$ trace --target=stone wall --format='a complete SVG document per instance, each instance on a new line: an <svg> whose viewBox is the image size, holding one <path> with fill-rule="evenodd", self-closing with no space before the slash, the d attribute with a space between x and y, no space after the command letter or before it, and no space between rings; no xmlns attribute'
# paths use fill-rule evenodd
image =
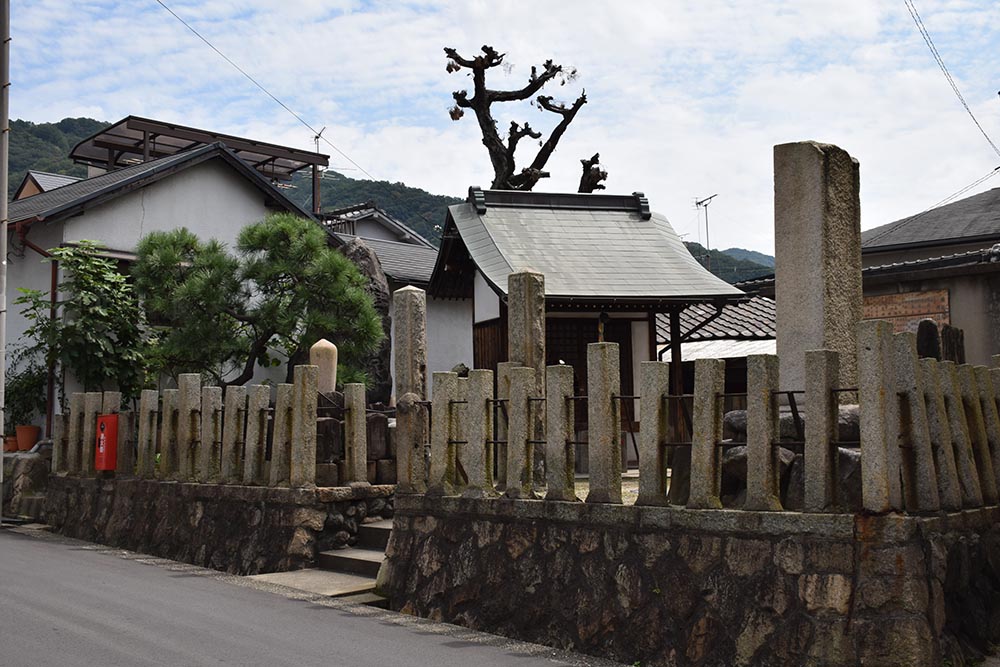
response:
<svg viewBox="0 0 1000 667"><path fill-rule="evenodd" d="M564 502L404 496L398 497L394 527L379 585L398 611L641 665L878 665L883 667L962 664L1000 638L1000 509L991 507L931 518L895 515L808 514L600 505Z"/></svg>
<svg viewBox="0 0 1000 667"><path fill-rule="evenodd" d="M51 476L46 495L46 517L53 530L64 535L242 575L299 569L313 565L318 552L356 543L358 526L367 519L392 518L394 486L376 486L299 489L188 483L135 479L108 480Z"/></svg>

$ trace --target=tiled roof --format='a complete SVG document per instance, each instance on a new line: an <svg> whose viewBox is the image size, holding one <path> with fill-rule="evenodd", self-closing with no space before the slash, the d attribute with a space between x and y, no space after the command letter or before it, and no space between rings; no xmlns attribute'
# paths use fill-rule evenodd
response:
<svg viewBox="0 0 1000 667"><path fill-rule="evenodd" d="M649 212L642 196L584 195L565 195L545 193L480 191L470 195L470 201L450 207L445 236L458 234L480 273L502 293L506 293L509 273L528 268L545 274L547 297L562 300L600 300L615 299L640 301L735 298L743 296L742 292L708 272L685 247L665 217ZM435 273L446 270L447 260L440 259Z"/></svg>
<svg viewBox="0 0 1000 667"><path fill-rule="evenodd" d="M437 249L421 245L361 237L361 240L373 250L377 256L385 274L395 282L420 286L428 285L432 275L437 255ZM337 233L336 237L345 243L356 237L350 235Z"/></svg>
<svg viewBox="0 0 1000 667"><path fill-rule="evenodd" d="M339 235L341 234L337 227L343 227L344 223L348 223L366 219L373 219L400 237L403 241L422 245L429 248L437 249L432 243L410 227L392 217L385 211L378 207L374 201L369 201L364 203L326 211L322 215L323 224ZM353 228L348 226L345 231Z"/></svg>
<svg viewBox="0 0 1000 667"><path fill-rule="evenodd" d="M727 339L703 341L697 341L681 344L681 356L683 361L694 361L698 359L718 359L739 358L759 354L776 354L776 340L772 338L763 340L733 340Z"/></svg>
<svg viewBox="0 0 1000 667"><path fill-rule="evenodd" d="M926 245L951 243L995 238L1000 239L1000 188L995 188L982 193L921 213L862 232L862 250L883 249L891 246Z"/></svg>
<svg viewBox="0 0 1000 667"><path fill-rule="evenodd" d="M775 338L775 303L772 299L761 296L755 296L745 301L726 304L719 316L693 333L686 339L686 335L716 312L715 307L710 304L694 304L681 311L681 333L684 340L698 341L726 339L733 340L761 340ZM669 342L669 316L661 313L657 318L657 341Z"/></svg>
<svg viewBox="0 0 1000 667"><path fill-rule="evenodd" d="M43 192L46 192L81 180L80 178L72 176L60 174L55 174L41 171L29 170L28 172Z"/></svg>
<svg viewBox="0 0 1000 667"><path fill-rule="evenodd" d="M11 223L38 218L51 219L78 212L88 206L127 192L130 186L149 180L154 180L177 168L184 168L218 156L225 159L271 198L281 203L289 210L307 217L311 216L284 196L262 176L221 144L216 143L166 157L142 163L64 185L56 189L11 202L9 206L9 219Z"/></svg>

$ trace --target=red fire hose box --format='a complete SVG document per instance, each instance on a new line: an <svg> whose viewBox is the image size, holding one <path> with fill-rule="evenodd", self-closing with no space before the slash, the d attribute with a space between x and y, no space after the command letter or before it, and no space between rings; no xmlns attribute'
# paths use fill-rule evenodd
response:
<svg viewBox="0 0 1000 667"><path fill-rule="evenodd" d="M118 414L109 414L107 415L99 415L97 419L97 432L95 450L95 469L99 471L112 471L116 470L117 453Z"/></svg>

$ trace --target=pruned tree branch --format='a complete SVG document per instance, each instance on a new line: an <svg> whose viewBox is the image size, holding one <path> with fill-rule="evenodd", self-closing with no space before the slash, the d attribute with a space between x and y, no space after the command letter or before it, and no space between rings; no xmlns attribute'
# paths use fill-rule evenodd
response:
<svg viewBox="0 0 1000 667"><path fill-rule="evenodd" d="M544 167L569 124L586 101L584 93L570 106L554 102L551 96L539 96L534 100L541 109L558 114L562 117L528 167L516 172L515 151L523 137L541 139L542 133L535 131L526 123L522 125L512 122L505 142L500 136L490 106L495 102L525 101L531 98L553 79L558 78L564 83L577 75L574 68L567 69L549 59L539 67L533 65L527 84L521 88L513 90L493 90L486 87L485 74L487 70L502 65L506 54L500 53L490 46L484 45L481 49L482 54L468 59L449 46L443 50L448 57L447 72L452 73L465 69L470 70L473 80L472 91L457 91L453 93L455 104L449 111L452 120L462 119L465 109L472 109L476 116L494 171L493 189L529 190L541 179L549 176Z"/></svg>

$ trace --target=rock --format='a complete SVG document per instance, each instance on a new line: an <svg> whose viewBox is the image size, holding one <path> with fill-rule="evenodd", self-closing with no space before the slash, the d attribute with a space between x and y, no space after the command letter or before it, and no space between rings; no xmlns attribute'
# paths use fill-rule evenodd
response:
<svg viewBox="0 0 1000 667"><path fill-rule="evenodd" d="M858 405L843 405L839 407L838 428L838 439L842 442L857 442L860 438L860 411Z"/></svg>
<svg viewBox="0 0 1000 667"><path fill-rule="evenodd" d="M460 362L451 369L451 372L455 373L461 378L468 378L470 370L465 364Z"/></svg>
<svg viewBox="0 0 1000 667"><path fill-rule="evenodd" d="M838 451L838 480L837 485L838 503L845 511L858 512L862 509L861 488L860 451L855 449L849 449L840 447ZM802 455L796 455L790 467L787 479L783 479L782 490L782 505L787 510L798 511L804 507L804 463Z"/></svg>
<svg viewBox="0 0 1000 667"><path fill-rule="evenodd" d="M725 414L723 420L724 438L739 442L745 442L746 438L747 424L746 410L732 410Z"/></svg>
<svg viewBox="0 0 1000 667"><path fill-rule="evenodd" d="M724 453L722 461L722 485L721 489L722 495L738 499L740 493L746 489L747 471L747 457L745 445L737 445L728 448ZM780 473L783 479L788 472L796 455L790 450L781 447L779 451L780 467ZM737 501L733 501L735 506Z"/></svg>
<svg viewBox="0 0 1000 667"><path fill-rule="evenodd" d="M383 329L386 335L377 350L368 356L363 365L369 379L367 398L370 403L379 402L388 404L392 391L392 385L390 355L391 343L389 332L391 331L390 311L391 295L388 283L378 258L373 250L359 238L355 237L340 249L341 253L353 262L368 280L366 291L372 296L376 310L382 319Z"/></svg>

